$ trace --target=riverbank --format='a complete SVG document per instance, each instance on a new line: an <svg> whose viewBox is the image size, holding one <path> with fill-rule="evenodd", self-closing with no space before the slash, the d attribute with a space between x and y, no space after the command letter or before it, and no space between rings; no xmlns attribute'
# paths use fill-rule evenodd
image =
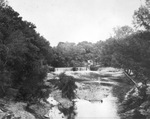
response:
<svg viewBox="0 0 150 119"><path fill-rule="evenodd" d="M125 108L121 105L127 92L134 86L128 82L124 76L121 70L116 69L112 68L102 68L98 71L71 71L65 72L66 75L75 77L74 78L76 86L77 84L77 89L75 90L76 98L75 100L70 100L66 98L62 98L62 91L55 87L55 85L59 80L58 81L60 72L49 73L47 77L47 85L52 85L52 89L48 99L48 103L42 100L39 104L33 104L29 106L27 106L27 104L22 102L6 101L2 99L2 102L0 99L0 109L4 107L7 111L0 110L0 118L2 118L9 113L12 114L13 119L45 119L51 116L52 117L57 115L61 118L72 116L72 115L76 117L75 119L78 119L78 116L84 116L81 110L83 108L85 111L88 104L91 109L95 109L94 113L96 113L98 109L104 115L96 115L99 116L108 116L107 111L113 109L113 112L108 112L113 114L110 116L115 116L114 119L116 118L125 119L131 118L134 110L132 109L124 112L124 113L120 112L121 108ZM150 108L148 107L149 103L149 101L145 100L142 104L138 106L142 112L143 113L149 117L147 113L150 113ZM103 109L103 108L108 108L106 109L104 114ZM86 111L90 113L90 108ZM93 116L91 115L85 115L88 116ZM146 112L145 110L146 107Z"/></svg>
<svg viewBox="0 0 150 119"><path fill-rule="evenodd" d="M9 119L7 118L12 119L36 119L33 114L29 113L30 112L25 111L25 108L27 104L22 102L17 102L17 103L13 101L9 101L5 99L0 99L0 119Z"/></svg>
<svg viewBox="0 0 150 119"><path fill-rule="evenodd" d="M144 100L140 98L138 94L138 90L135 90L129 97L129 93L131 93L135 87L134 87L127 92L125 96L126 97L127 97L119 106L119 110L120 118L123 119L138 119L136 118L143 119L150 119L150 84L148 84L147 90L146 94L147 92L147 96Z"/></svg>
<svg viewBox="0 0 150 119"><path fill-rule="evenodd" d="M101 107L109 108L107 109L114 111L109 113L113 114L110 116L115 116L114 119L120 117L116 117L117 115L117 109L116 107L118 102L119 102L116 95L117 95L119 91L119 94L122 94L122 99L123 97L123 95L132 87L128 87L130 85L125 81L124 80L126 79L122 79L123 75L122 71L117 69L111 68L102 68L98 71L75 71L76 72L69 71L64 73L68 75L69 76L73 76L75 79L76 84L78 88L76 90L76 97L75 102L77 107L73 107L73 102L75 101L70 101L61 97L61 91L57 90L51 93L51 97L55 97L53 98L62 105L61 109L63 107L69 112L68 110L72 107L75 108L73 114L76 112L78 116L75 117L78 119L79 114L81 116L95 116L93 115L83 115L81 114L80 105L82 105L81 108L84 108L84 106L88 105L92 107L91 109L94 108L93 106L95 105L95 110L94 112L98 112L96 110L102 111L101 115L96 115L99 116L103 116L108 117L107 110L105 110L105 115L102 115L103 111L104 111ZM86 107L84 111L89 111ZM59 75L59 72L54 73L58 75ZM120 88L113 88L118 86L119 84L119 87ZM125 85L120 85L123 83ZM127 90L126 86L127 87L129 88ZM83 105L85 103L87 105ZM114 105L116 105L115 107L114 109ZM124 91L124 93L121 92ZM96 105L100 105L98 106L96 106Z"/></svg>
<svg viewBox="0 0 150 119"><path fill-rule="evenodd" d="M135 103L135 107L137 108L133 108L126 110L125 111L126 106L122 104L128 91L132 90L133 86L133 84L119 71L112 69L101 69L100 71L96 72L66 72L66 74L72 76L76 78L76 84L78 87L76 91L77 97L79 99L91 102L102 102L108 97L112 90L112 92L113 96L118 98L117 102L118 108L117 106L118 110L117 111L120 119L132 119L139 116L140 118L141 119L149 119L150 117L150 98L148 98L140 104ZM148 87L148 92L150 91L150 87ZM143 117L141 116L142 114L143 116ZM123 112L121 111L124 110ZM138 114L140 113L141 115Z"/></svg>

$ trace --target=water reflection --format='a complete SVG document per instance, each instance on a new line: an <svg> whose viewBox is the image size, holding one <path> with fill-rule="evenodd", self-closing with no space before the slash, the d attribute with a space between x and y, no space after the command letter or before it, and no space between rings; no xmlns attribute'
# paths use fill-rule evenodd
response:
<svg viewBox="0 0 150 119"><path fill-rule="evenodd" d="M100 86L99 88L102 90L96 91L98 92L93 91L91 94L93 98L94 99L98 99L100 100L92 100L78 99L74 99L72 102L72 106L68 108L64 108L63 106L59 106L59 104L53 102L56 102L51 99L53 98L49 98L49 102L51 102L51 104L55 105L52 109L49 114L50 119L120 119L117 113L117 106L118 98L114 97L112 93L112 87L108 86ZM96 98L96 96L100 93L102 93L103 97L103 99ZM98 90L98 88L96 89Z"/></svg>
<svg viewBox="0 0 150 119"><path fill-rule="evenodd" d="M68 108L63 108L63 106L60 108L54 100L53 98L49 98L49 100L48 101L52 103L50 104L56 105L50 110L49 115L50 119L83 119L83 118L86 119L119 119L119 117L117 113L117 98L113 96L111 92L101 100L90 101L82 99L74 99L72 103L72 106Z"/></svg>
<svg viewBox="0 0 150 119"><path fill-rule="evenodd" d="M75 119L75 118L77 114L76 112L75 101L73 101L72 104L73 105L69 108L61 108L60 110L64 115L66 118L67 119Z"/></svg>
<svg viewBox="0 0 150 119"><path fill-rule="evenodd" d="M103 102L102 100L98 101L92 101L92 102L87 100L81 99L76 99L73 101L73 105L69 108L68 109L64 108L59 109L63 114L65 118L66 119L84 119L82 118L91 119L99 119L97 118L104 119L119 119L119 116L117 114L117 98L114 97L110 94L108 97L103 99ZM57 117L59 116L54 115ZM53 119L55 119L54 116Z"/></svg>
<svg viewBox="0 0 150 119"><path fill-rule="evenodd" d="M119 119L119 116L117 114L117 107L116 103L117 99L111 95L110 94L107 98L103 99L103 102L99 101L100 102L94 102L92 103L86 100L77 100L76 104L77 108L77 113L78 111L76 118L74 119L79 119L83 118L90 119L98 119L96 118L105 119Z"/></svg>

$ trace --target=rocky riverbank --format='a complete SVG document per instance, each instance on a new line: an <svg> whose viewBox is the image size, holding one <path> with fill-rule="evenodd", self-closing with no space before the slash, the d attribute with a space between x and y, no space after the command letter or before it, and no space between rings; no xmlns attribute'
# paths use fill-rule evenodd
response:
<svg viewBox="0 0 150 119"><path fill-rule="evenodd" d="M118 101L117 104L119 109L118 110L119 115L121 119L133 119L137 116L142 117L139 119L149 119L150 117L150 96L148 96L148 98L142 102L138 104L135 101L135 107L133 108L127 108L129 109L125 108L130 106L129 105L125 105L123 104L124 98L127 93L130 89L132 89L133 85L129 85L123 77L121 71L110 68L109 70L104 68L105 69L100 69L100 71L94 72L67 72L66 71L67 75L75 77L76 84L78 88L75 90L76 96L76 98L87 101L92 103L94 102L103 103L103 99L106 99L111 94L113 94L113 97L117 97ZM66 98L62 98L62 92L58 89L55 87L55 83L57 83L58 79L58 74L56 73L57 74L51 73L53 74L49 74L47 80L47 84L51 83L51 84L53 88L47 101L48 102L46 102L42 100L37 104L27 105L27 103L21 102L16 102L8 100L0 99L0 119L8 119L7 116L10 119L47 119L48 117L52 117L57 114L63 118L71 113L73 115L77 114L73 111L76 110L74 104L74 100L70 101L70 100ZM150 89L150 85L148 88L147 94L149 95Z"/></svg>
<svg viewBox="0 0 150 119"><path fill-rule="evenodd" d="M106 106L108 103L110 103L105 100L106 99L112 96L112 94L111 96L113 90L112 90L114 86L118 85L118 83L120 80L120 76L122 76L122 75L121 71L111 68L102 70L94 72L90 71L86 72L66 72L67 75L72 76L75 78L76 84L78 88L76 89L75 94L76 92L76 97L75 101L84 101L90 104L90 102L92 107L92 104L98 103L100 105L101 103L103 107L104 106L106 102ZM62 91L56 90L52 92L50 96L54 98L59 104L58 109L65 114L68 112L68 116L69 115L69 111L73 109L74 107L74 101L71 101L65 98L62 98L61 95L62 95L61 92ZM114 96L112 100L116 100ZM75 113L76 112L71 113L74 115ZM109 102L114 103L116 102L111 102L111 101ZM111 106L111 105L109 106L110 108ZM104 100L104 104L103 102ZM108 108L108 106L106 107Z"/></svg>
<svg viewBox="0 0 150 119"><path fill-rule="evenodd" d="M138 90L136 90L126 99L119 105L119 112L121 119L150 119L150 85L148 85L147 91L147 95L146 99L142 100L139 96L138 94ZM136 87L132 88L129 92L126 93L125 97L129 96L127 95Z"/></svg>
<svg viewBox="0 0 150 119"><path fill-rule="evenodd" d="M13 101L7 101L4 99L0 99L0 119L35 119L34 115L26 111L25 112L26 103L21 102L17 102L17 103Z"/></svg>

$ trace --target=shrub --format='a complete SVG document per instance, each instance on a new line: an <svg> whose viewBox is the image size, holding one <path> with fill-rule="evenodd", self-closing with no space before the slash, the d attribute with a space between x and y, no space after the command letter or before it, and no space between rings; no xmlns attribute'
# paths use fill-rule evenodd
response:
<svg viewBox="0 0 150 119"><path fill-rule="evenodd" d="M73 67L72 70L74 71L78 71L78 68L77 67Z"/></svg>
<svg viewBox="0 0 150 119"><path fill-rule="evenodd" d="M40 100L38 99L47 98L49 94L50 93L46 93L49 92L49 87L45 85L44 81L44 77L45 79L47 75L47 67L43 67L39 69L38 69L33 72L32 73L32 74L27 77L26 80L23 81L21 86L19 90L18 97L17 95L17 100L30 101L28 102L32 101L30 102L35 101L33 102Z"/></svg>
<svg viewBox="0 0 150 119"><path fill-rule="evenodd" d="M67 75L63 73L59 75L59 82L57 86L62 92L62 97L64 97L70 99L70 100L75 98L75 92L74 92L77 87L75 83L74 78L71 76L67 76Z"/></svg>
<svg viewBox="0 0 150 119"><path fill-rule="evenodd" d="M90 66L90 70L93 71L97 71L99 67L95 66L91 65L93 66Z"/></svg>

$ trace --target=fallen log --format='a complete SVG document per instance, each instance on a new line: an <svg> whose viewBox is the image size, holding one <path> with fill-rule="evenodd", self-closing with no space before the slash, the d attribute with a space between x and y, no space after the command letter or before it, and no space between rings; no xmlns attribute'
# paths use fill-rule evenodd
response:
<svg viewBox="0 0 150 119"><path fill-rule="evenodd" d="M132 81L137 88L138 90L139 87L137 83L125 72L124 73L128 78L129 79Z"/></svg>

